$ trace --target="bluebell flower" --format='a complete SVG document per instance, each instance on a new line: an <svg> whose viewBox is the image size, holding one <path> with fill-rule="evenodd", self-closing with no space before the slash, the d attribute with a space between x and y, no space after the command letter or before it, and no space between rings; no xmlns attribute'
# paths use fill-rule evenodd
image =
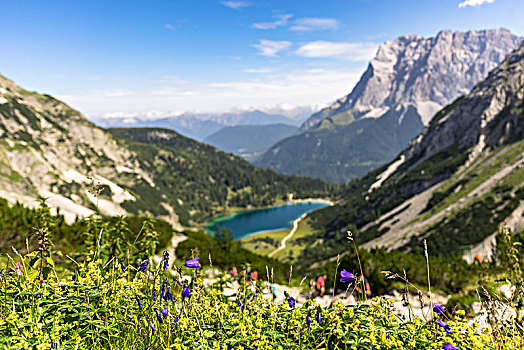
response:
<svg viewBox="0 0 524 350"><path fill-rule="evenodd" d="M181 294L183 298L187 297L188 299L191 295L191 292L188 287L189 286L185 286Z"/></svg>
<svg viewBox="0 0 524 350"><path fill-rule="evenodd" d="M167 318L169 309L167 308L162 309L161 307L160 311L162 315L165 318L163 319Z"/></svg>
<svg viewBox="0 0 524 350"><path fill-rule="evenodd" d="M459 349L450 344L444 344L444 345L443 349L446 350L459 350Z"/></svg>
<svg viewBox="0 0 524 350"><path fill-rule="evenodd" d="M135 297L137 301L139 308L139 309L143 309L143 305L141 300L140 299L136 293L135 296Z"/></svg>
<svg viewBox="0 0 524 350"><path fill-rule="evenodd" d="M151 330L156 331L156 329L153 322L152 321L150 317L148 317L147 319L149 326L153 329Z"/></svg>
<svg viewBox="0 0 524 350"><path fill-rule="evenodd" d="M143 272L147 270L148 262L147 260L145 261L140 264L139 263L138 270L139 272Z"/></svg>
<svg viewBox="0 0 524 350"><path fill-rule="evenodd" d="M344 283L349 282L351 282L355 280L355 275L349 272L344 269L344 270L341 271L341 277L340 282Z"/></svg>
<svg viewBox="0 0 524 350"><path fill-rule="evenodd" d="M311 329L311 318L308 316L307 315L306 321L308 329Z"/></svg>
<svg viewBox="0 0 524 350"><path fill-rule="evenodd" d="M193 268L197 269L200 268L199 263L199 258L194 258L186 261L184 265L189 268Z"/></svg>
<svg viewBox="0 0 524 350"><path fill-rule="evenodd" d="M448 333L452 330L451 329L446 323L439 319L438 320L437 322L439 326L443 328L446 333Z"/></svg>
<svg viewBox="0 0 524 350"><path fill-rule="evenodd" d="M293 308L294 308L296 303L295 299L291 296L289 296L287 300L290 307Z"/></svg>
<svg viewBox="0 0 524 350"><path fill-rule="evenodd" d="M174 325L176 325L180 319L180 318L182 314L183 310L182 308L178 316L175 318Z"/></svg>
<svg viewBox="0 0 524 350"><path fill-rule="evenodd" d="M439 304L438 302L434 304L434 306L433 311L438 314L443 313L447 310L445 308L440 302Z"/></svg>
<svg viewBox="0 0 524 350"><path fill-rule="evenodd" d="M158 311L156 315L157 316L157 320L159 323L160 324L164 323L163 322L162 316Z"/></svg>

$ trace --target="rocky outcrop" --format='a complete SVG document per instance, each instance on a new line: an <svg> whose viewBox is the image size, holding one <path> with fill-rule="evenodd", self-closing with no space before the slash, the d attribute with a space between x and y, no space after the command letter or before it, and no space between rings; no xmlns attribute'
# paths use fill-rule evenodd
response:
<svg viewBox="0 0 524 350"><path fill-rule="evenodd" d="M325 109L311 116L302 126L303 130L314 128L322 119L353 109L363 113L363 117L378 117L384 113L384 109L407 103L414 105L421 116L424 124L428 124L435 112L459 96L466 93L503 59L512 50L521 42L522 38L511 34L508 30L502 29L461 32L441 31L435 37L421 38L415 35L405 35L380 46L376 56L369 64L368 68L350 94L341 98Z"/></svg>

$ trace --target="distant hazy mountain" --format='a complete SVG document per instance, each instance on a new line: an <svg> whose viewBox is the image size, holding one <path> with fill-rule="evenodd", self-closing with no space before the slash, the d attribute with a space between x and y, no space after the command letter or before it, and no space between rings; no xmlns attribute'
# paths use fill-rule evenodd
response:
<svg viewBox="0 0 524 350"><path fill-rule="evenodd" d="M282 139L292 135L298 131L298 127L285 124L269 124L267 125L242 125L225 127L204 139L203 142L214 146L223 151L233 153L241 156L247 160L252 161L274 144Z"/></svg>
<svg viewBox="0 0 524 350"><path fill-rule="evenodd" d="M364 248L382 247L423 253L423 241L427 240L429 254L449 256L460 253L469 248L483 255L490 254L489 244L500 227L508 225L515 233L524 228L524 42L518 49L514 51L467 94L457 99L437 113L431 122L393 162L349 183L343 202L310 215L310 224L314 232L300 243L307 247L296 260L310 264L315 261L321 263L345 250L346 232L349 228L354 234L355 240Z"/></svg>
<svg viewBox="0 0 524 350"><path fill-rule="evenodd" d="M434 113L460 95L466 93L523 40L504 29L462 32L441 31L436 37L423 38L413 35L406 35L381 45L376 55L351 93L311 116L302 126L303 133L283 140L276 144L257 160L257 166L271 168L286 174L299 174L309 176L320 176L318 168L322 169L322 178L334 181L347 181L389 161L414 137L421 131L423 125L428 125ZM383 139L383 117L390 118L393 113L398 122L390 124L389 137ZM350 124L367 119L366 128ZM404 134L401 144L390 136ZM411 123L406 123L403 119L409 110ZM290 159L301 159L295 164L290 164Z"/></svg>
<svg viewBox="0 0 524 350"><path fill-rule="evenodd" d="M212 134L227 126L248 125L284 124L298 126L314 111L311 107L289 107L285 108L273 107L264 111L253 109L243 110L239 110L227 113L216 114L206 113L199 114L193 113L186 113L173 116L153 117L139 114L131 116L127 115L107 117L94 118L94 122L103 127L160 127L174 130L188 137L201 141Z"/></svg>

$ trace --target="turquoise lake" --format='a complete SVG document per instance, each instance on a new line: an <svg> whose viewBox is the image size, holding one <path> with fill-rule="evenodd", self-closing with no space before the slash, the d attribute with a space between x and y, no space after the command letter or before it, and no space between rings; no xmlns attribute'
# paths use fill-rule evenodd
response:
<svg viewBox="0 0 524 350"><path fill-rule="evenodd" d="M210 234L215 234L217 225L221 228L230 229L233 233L234 239L240 239L256 233L283 230L292 228L293 221L306 213L329 206L328 203L311 201L312 202L302 202L277 206L269 208L250 210L231 215L218 217L209 222L205 228Z"/></svg>

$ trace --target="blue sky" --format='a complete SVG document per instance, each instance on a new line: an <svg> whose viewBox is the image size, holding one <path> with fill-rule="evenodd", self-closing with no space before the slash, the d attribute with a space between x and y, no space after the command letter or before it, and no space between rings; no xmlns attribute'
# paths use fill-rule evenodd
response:
<svg viewBox="0 0 524 350"><path fill-rule="evenodd" d="M193 111L218 112L241 106L308 105L326 104L348 93L356 82L380 44L404 34L433 36L443 29L466 31L504 27L519 35L524 35L524 2L520 0L206 0L128 0L122 1L100 0L1 0L0 5L0 73L27 89L51 94L65 101L91 118L124 114Z"/></svg>

